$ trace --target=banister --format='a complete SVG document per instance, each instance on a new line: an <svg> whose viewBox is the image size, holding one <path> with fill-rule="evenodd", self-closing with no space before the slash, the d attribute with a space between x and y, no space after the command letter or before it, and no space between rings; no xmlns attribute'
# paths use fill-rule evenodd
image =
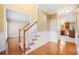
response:
<svg viewBox="0 0 79 59"><path fill-rule="evenodd" d="M37 23L37 21L33 22L30 26L29 24L29 28L28 26L26 30L25 28L25 32L30 29L33 25Z"/></svg>
<svg viewBox="0 0 79 59"><path fill-rule="evenodd" d="M18 30L18 46L20 52L20 32L26 28L24 27L26 27L31 23L29 23L23 27L22 28Z"/></svg>
<svg viewBox="0 0 79 59"><path fill-rule="evenodd" d="M25 28L23 32L24 34L24 42L23 51L25 55L25 52L26 40L25 30Z"/></svg>
<svg viewBox="0 0 79 59"><path fill-rule="evenodd" d="M25 50L26 42L26 34L25 36L26 31L30 29L33 25L37 23L37 21L34 21L30 26L29 24L29 28L28 26L26 30L25 28L23 34L24 32L24 44L23 49L24 51L23 51L25 55Z"/></svg>
<svg viewBox="0 0 79 59"><path fill-rule="evenodd" d="M19 28L20 32L22 30L30 24L29 22L28 24L23 27L20 29Z"/></svg>
<svg viewBox="0 0 79 59"><path fill-rule="evenodd" d="M24 38L24 47L23 45L24 50L23 48L24 51L23 51L25 55L25 49L26 43L25 39L26 41L26 36L25 35L26 31L30 29L33 25L37 23L37 21L35 21L30 23L29 23L23 27L24 28L19 29L18 34L18 45L19 43L18 47L19 46L20 49L20 45L19 42L20 44L20 31L23 30ZM26 28L26 29L25 30L25 28Z"/></svg>

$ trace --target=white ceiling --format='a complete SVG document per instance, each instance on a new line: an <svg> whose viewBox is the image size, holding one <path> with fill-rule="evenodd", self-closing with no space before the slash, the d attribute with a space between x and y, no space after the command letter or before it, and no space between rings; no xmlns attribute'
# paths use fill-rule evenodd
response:
<svg viewBox="0 0 79 59"><path fill-rule="evenodd" d="M75 4L40 4L39 3L38 8L44 11L50 15L56 12L57 10L61 10L70 8L71 9L75 9L77 5Z"/></svg>

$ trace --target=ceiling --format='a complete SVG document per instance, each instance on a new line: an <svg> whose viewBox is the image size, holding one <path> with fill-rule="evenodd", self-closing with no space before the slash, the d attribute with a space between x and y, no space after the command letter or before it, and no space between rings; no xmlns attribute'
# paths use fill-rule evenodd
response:
<svg viewBox="0 0 79 59"><path fill-rule="evenodd" d="M50 15L56 12L58 11L56 10L62 11L60 10L69 9L75 9L77 5L75 4L40 4L39 3L38 8L42 10Z"/></svg>

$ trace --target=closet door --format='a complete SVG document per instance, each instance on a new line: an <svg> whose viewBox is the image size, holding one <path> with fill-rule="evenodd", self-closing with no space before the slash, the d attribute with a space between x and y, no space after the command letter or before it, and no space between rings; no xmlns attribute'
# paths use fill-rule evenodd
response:
<svg viewBox="0 0 79 59"><path fill-rule="evenodd" d="M3 32L4 30L4 10L3 5L0 5L0 32Z"/></svg>

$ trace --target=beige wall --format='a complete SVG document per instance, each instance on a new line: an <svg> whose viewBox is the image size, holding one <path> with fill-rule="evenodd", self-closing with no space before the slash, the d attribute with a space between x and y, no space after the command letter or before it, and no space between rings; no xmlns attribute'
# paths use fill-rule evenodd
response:
<svg viewBox="0 0 79 59"><path fill-rule="evenodd" d="M5 7L9 9L14 10L18 12L24 13L24 14L32 16L32 19L35 20L37 19L35 19L36 17L36 5L34 4L6 4Z"/></svg>
<svg viewBox="0 0 79 59"><path fill-rule="evenodd" d="M38 19L38 31L56 31L57 29L57 13L55 13L51 15L49 15L45 12L40 9L38 9L37 17Z"/></svg>
<svg viewBox="0 0 79 59"><path fill-rule="evenodd" d="M57 19L57 13L53 13L55 14L50 15L50 19Z"/></svg>
<svg viewBox="0 0 79 59"><path fill-rule="evenodd" d="M57 13L53 13L55 14L50 15L50 31L57 31Z"/></svg>
<svg viewBox="0 0 79 59"><path fill-rule="evenodd" d="M4 9L3 5L0 5L0 32L3 32L4 30Z"/></svg>
<svg viewBox="0 0 79 59"><path fill-rule="evenodd" d="M38 31L49 31L50 30L49 21L50 23L49 19L49 15L47 14L43 11L39 9L38 10L37 16L38 20Z"/></svg>

